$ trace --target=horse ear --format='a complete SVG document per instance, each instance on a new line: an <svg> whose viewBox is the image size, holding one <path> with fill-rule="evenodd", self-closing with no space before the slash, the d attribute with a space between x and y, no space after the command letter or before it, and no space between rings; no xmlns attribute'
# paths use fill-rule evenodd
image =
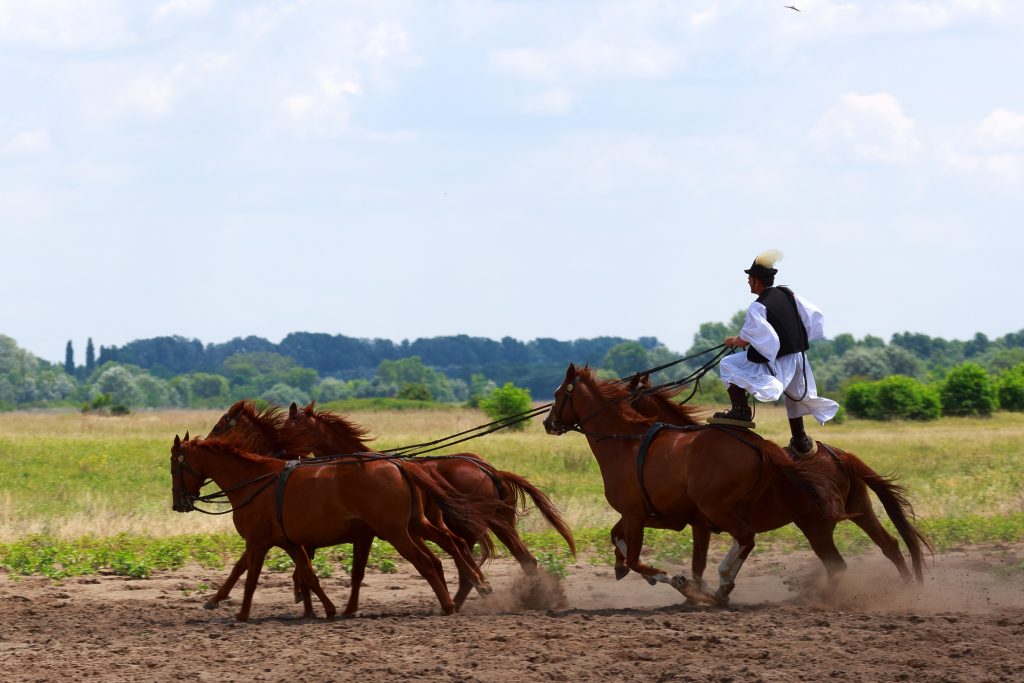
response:
<svg viewBox="0 0 1024 683"><path fill-rule="evenodd" d="M176 448L180 448L181 442L180 437L176 434L174 438L173 447Z"/></svg>
<svg viewBox="0 0 1024 683"><path fill-rule="evenodd" d="M315 401L311 401L304 409L304 413L311 416L314 414L315 406Z"/></svg>
<svg viewBox="0 0 1024 683"><path fill-rule="evenodd" d="M289 418L295 418L298 412L298 408L296 402L293 401L289 408Z"/></svg>
<svg viewBox="0 0 1024 683"><path fill-rule="evenodd" d="M575 377L577 373L577 369L574 363L570 363L565 377L565 381L571 381Z"/></svg>
<svg viewBox="0 0 1024 683"><path fill-rule="evenodd" d="M188 441L189 439L189 433L187 430L186 433L184 437L184 441Z"/></svg>
<svg viewBox="0 0 1024 683"><path fill-rule="evenodd" d="M638 383L644 386L650 386L650 377L649 373L645 373L638 378Z"/></svg>

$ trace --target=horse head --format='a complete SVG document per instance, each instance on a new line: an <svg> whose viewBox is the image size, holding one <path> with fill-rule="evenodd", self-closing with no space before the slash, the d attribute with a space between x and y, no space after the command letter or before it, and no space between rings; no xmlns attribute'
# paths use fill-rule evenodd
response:
<svg viewBox="0 0 1024 683"><path fill-rule="evenodd" d="M559 435L571 430L578 425L579 417L574 408L572 400L572 396L580 376L580 372L573 363L570 363L564 379L556 389L554 393L554 400L548 415L543 422L544 427L548 434Z"/></svg>
<svg viewBox="0 0 1024 683"><path fill-rule="evenodd" d="M207 436L208 438L213 437L222 436L230 431L237 426L240 420L244 419L247 410L251 412L254 408L251 401L243 399L236 402L223 414Z"/></svg>
<svg viewBox="0 0 1024 683"><path fill-rule="evenodd" d="M193 441L187 431L183 440L176 435L171 450L172 500L172 510L184 513L195 509L194 504L200 493L201 486L207 478L197 471L191 457Z"/></svg>

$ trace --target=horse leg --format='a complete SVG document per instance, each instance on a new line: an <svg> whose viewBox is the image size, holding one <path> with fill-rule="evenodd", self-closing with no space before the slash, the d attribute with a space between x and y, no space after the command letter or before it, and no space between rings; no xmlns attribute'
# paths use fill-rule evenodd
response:
<svg viewBox="0 0 1024 683"><path fill-rule="evenodd" d="M449 593L443 577L443 571L437 571L441 566L440 562L421 541L417 542L407 531L384 538L394 547L397 552L410 562L425 579L434 591L438 599L444 614L449 615L455 613L455 605Z"/></svg>
<svg viewBox="0 0 1024 683"><path fill-rule="evenodd" d="M913 579L896 539L886 531L875 514L866 487L861 483L859 487L854 483L847 501L846 511L856 525L861 528L895 566L905 584L911 584Z"/></svg>
<svg viewBox="0 0 1024 683"><path fill-rule="evenodd" d="M236 562L228 576L214 595L208 599L203 605L205 609L214 609L218 608L220 603L228 597L232 589L243 572L245 572L248 562L247 550Z"/></svg>
<svg viewBox="0 0 1024 683"><path fill-rule="evenodd" d="M734 542L719 567L719 587L714 596L719 605L723 607L729 605L729 596L735 586L735 580L746 558L755 546L754 535L753 531L748 530L737 534L733 534Z"/></svg>
<svg viewBox="0 0 1024 683"><path fill-rule="evenodd" d="M691 580L701 592L707 592L703 576L706 566L711 534L708 524L701 520L691 524L693 546L691 562L692 576Z"/></svg>
<svg viewBox="0 0 1024 683"><path fill-rule="evenodd" d="M308 601L309 597L309 591L300 582L298 569L296 568L293 572L293 594L295 603ZM304 549L309 558L310 562L314 559L316 548L304 547Z"/></svg>
<svg viewBox="0 0 1024 683"><path fill-rule="evenodd" d="M701 591L682 574L671 577L663 570L653 566L649 566L640 562L640 553L642 548L644 536L644 528L642 522L638 520L634 521L623 518L621 530L622 537L616 541L620 551L624 554L627 567L640 574L651 586L657 583L667 583L686 597L688 601L695 601L713 603L713 598Z"/></svg>
<svg viewBox="0 0 1024 683"><path fill-rule="evenodd" d="M472 555L471 548L476 543L476 539L466 539L453 533L441 519L437 520L438 524L424 518L422 526L423 537L435 543L451 556L456 566L459 577L459 589L456 595L462 595L464 599L471 587L475 587L481 595L490 595L492 589L480 569ZM456 599L456 608L461 607L461 601Z"/></svg>
<svg viewBox="0 0 1024 683"><path fill-rule="evenodd" d="M538 567L538 562L522 540L515 528L515 513L513 509L509 515L510 519L502 520L506 523L493 523L488 525L495 536L509 551L519 563L523 571L528 575L536 575Z"/></svg>
<svg viewBox="0 0 1024 683"><path fill-rule="evenodd" d="M352 566L350 578L350 595L343 616L352 616L357 610L360 590L372 545L373 535L365 538L358 539L352 543Z"/></svg>
<svg viewBox="0 0 1024 683"><path fill-rule="evenodd" d="M323 590L310 562L309 557L303 547L298 545L290 545L284 548L292 558L299 576L303 588L304 596L305 618L313 617L312 605L308 596L310 589L318 597L325 609L325 616L327 620L332 620L336 613L336 608Z"/></svg>
<svg viewBox="0 0 1024 683"><path fill-rule="evenodd" d="M839 552L835 545L833 537L835 522L827 522L815 519L811 524L797 522L797 526L804 534L810 544L812 549L822 562L826 570L827 578L827 588L829 592L834 590L842 574L846 569L846 563Z"/></svg>
<svg viewBox="0 0 1024 683"><path fill-rule="evenodd" d="M253 546L247 544L246 555L248 560L247 564L243 598L240 610L236 615L236 621L247 621L250 613L252 600L269 546Z"/></svg>
<svg viewBox="0 0 1024 683"><path fill-rule="evenodd" d="M610 534L613 547L615 560L614 567L615 576L616 580L622 580L630 571L626 561L624 549L626 546L622 529L624 524L624 519L620 517L619 521L612 527Z"/></svg>

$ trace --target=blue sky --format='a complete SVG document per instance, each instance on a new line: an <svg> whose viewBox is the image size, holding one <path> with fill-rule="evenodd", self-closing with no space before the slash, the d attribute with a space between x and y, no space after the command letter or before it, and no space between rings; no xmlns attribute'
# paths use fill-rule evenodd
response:
<svg viewBox="0 0 1024 683"><path fill-rule="evenodd" d="M783 250L779 279L826 311L826 333L888 336L905 330L964 340L979 331L993 337L1024 328L1017 301L1024 225L1024 3L994 0L803 1L795 13L778 0L706 0L651 2L291 2L0 0L0 231L4 255L0 331L43 358L60 361L70 338L81 359L87 336L98 346L171 333L217 342L252 333L276 341L293 330L400 339L462 333L496 338L657 336L675 351L686 350L699 323L725 320L750 302L742 270L764 248Z"/></svg>

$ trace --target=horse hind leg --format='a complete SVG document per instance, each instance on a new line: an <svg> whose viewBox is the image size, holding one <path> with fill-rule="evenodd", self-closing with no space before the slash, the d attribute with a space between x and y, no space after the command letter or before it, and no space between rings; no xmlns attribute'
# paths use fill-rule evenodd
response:
<svg viewBox="0 0 1024 683"><path fill-rule="evenodd" d="M441 563L426 547L421 540L418 544L408 533L403 533L384 538L394 547L396 551L412 564L417 571L423 576L434 591L444 614L449 615L455 613L455 606L446 586L443 575L437 570Z"/></svg>
<svg viewBox="0 0 1024 683"><path fill-rule="evenodd" d="M913 583L913 578L900 549L898 540L887 532L874 512L866 488L862 485L857 493L852 491L848 501L846 513L851 516L851 520L879 547L885 557L891 561L898 571L905 585Z"/></svg>
<svg viewBox="0 0 1024 683"><path fill-rule="evenodd" d="M816 520L813 525L797 523L798 527L804 534L816 555L822 562L825 568L827 577L827 590L831 593L836 587L847 566L845 562L834 543L833 534L835 527L835 523Z"/></svg>

